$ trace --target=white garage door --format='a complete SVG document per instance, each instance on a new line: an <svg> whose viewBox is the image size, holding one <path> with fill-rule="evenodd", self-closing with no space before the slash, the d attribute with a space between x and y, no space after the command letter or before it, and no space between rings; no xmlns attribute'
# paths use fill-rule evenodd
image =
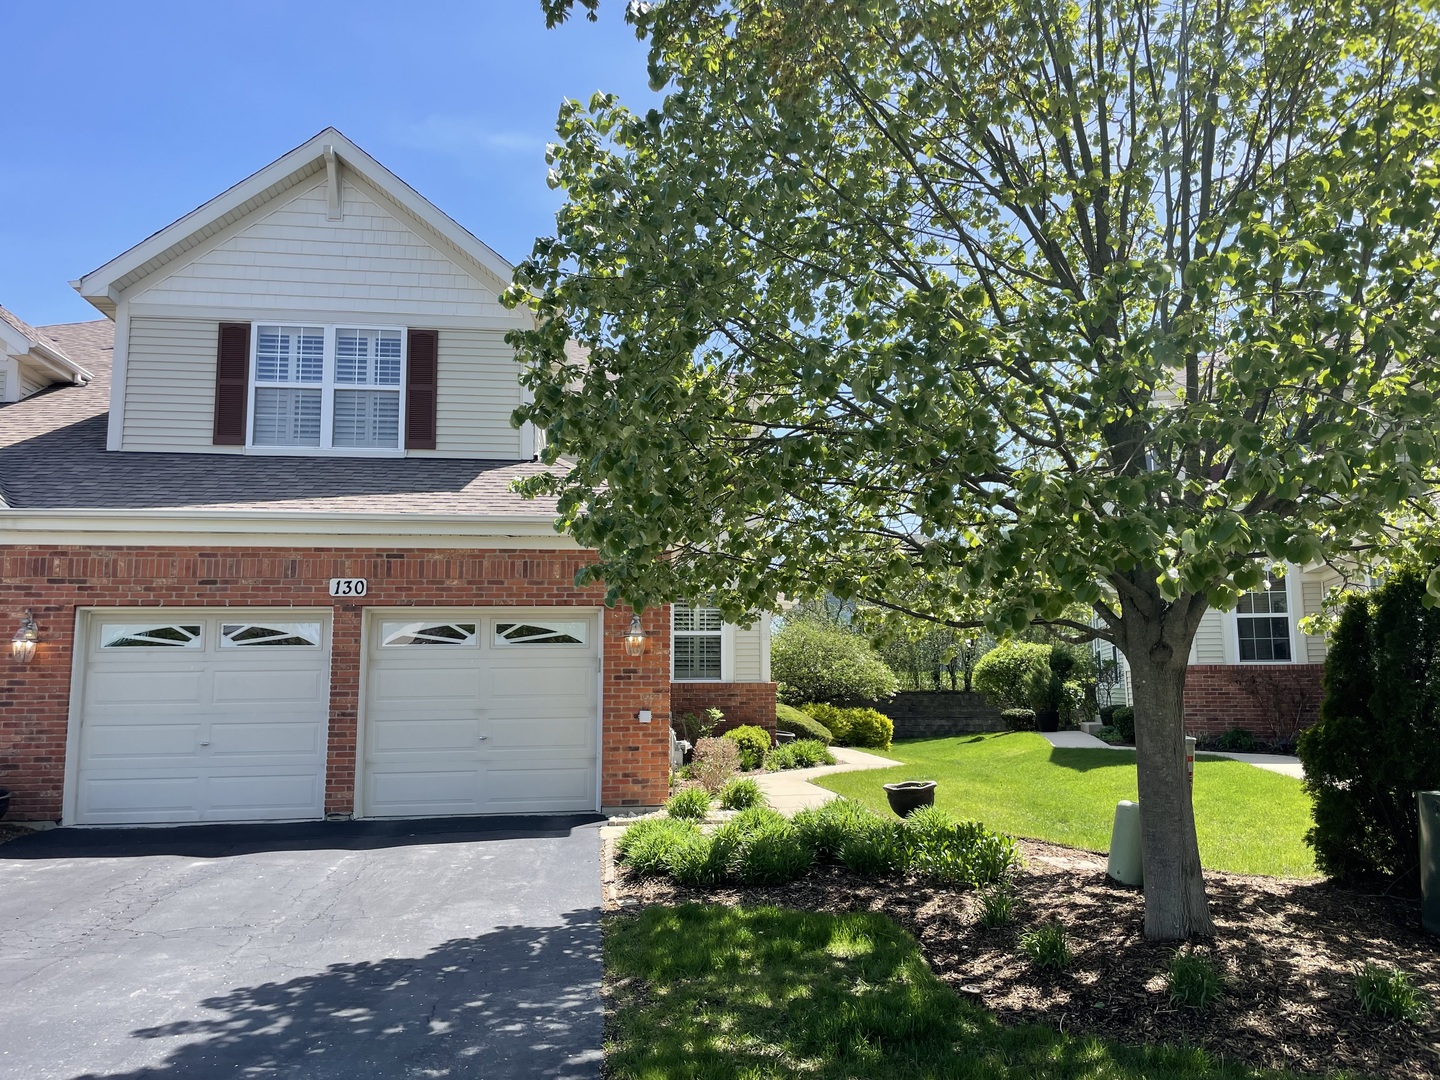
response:
<svg viewBox="0 0 1440 1080"><path fill-rule="evenodd" d="M596 616L592 612L553 608L542 611L435 611L427 614L376 612L368 636L362 807L366 816L402 816L540 813L595 810L599 712L599 647Z"/></svg>
<svg viewBox="0 0 1440 1080"><path fill-rule="evenodd" d="M90 618L80 720L75 819L80 824L176 823L318 818L322 816L330 667L328 619L321 613L227 611L223 614L148 610Z"/></svg>

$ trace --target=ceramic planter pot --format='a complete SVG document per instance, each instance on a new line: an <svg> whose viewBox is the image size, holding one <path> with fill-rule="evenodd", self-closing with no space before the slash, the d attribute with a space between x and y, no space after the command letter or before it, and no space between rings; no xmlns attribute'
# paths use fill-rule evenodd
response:
<svg viewBox="0 0 1440 1080"><path fill-rule="evenodd" d="M903 818L922 806L930 806L934 804L936 781L905 781L883 785L891 808L896 813Z"/></svg>
<svg viewBox="0 0 1440 1080"><path fill-rule="evenodd" d="M1036 711L1036 720L1037 730L1043 732L1057 732L1059 728L1059 710L1046 709Z"/></svg>

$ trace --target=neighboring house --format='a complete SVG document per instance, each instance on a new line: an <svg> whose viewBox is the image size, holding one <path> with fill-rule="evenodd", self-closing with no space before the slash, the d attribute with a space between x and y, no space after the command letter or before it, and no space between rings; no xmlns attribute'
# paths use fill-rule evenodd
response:
<svg viewBox="0 0 1440 1080"><path fill-rule="evenodd" d="M1287 564L1284 575L1267 575L1266 587L1246 594L1232 611L1208 610L1202 618L1191 650L1184 702L1186 731L1194 735L1218 735L1238 726L1265 738L1291 739L1317 717L1326 644L1324 637L1303 634L1299 625L1302 618L1320 613L1323 600L1343 579L1329 566L1302 568ZM1131 700L1128 670L1123 658L1100 642L1096 650L1103 658L1119 660L1122 698Z"/></svg>
<svg viewBox="0 0 1440 1080"><path fill-rule="evenodd" d="M34 329L7 315L0 323L7 399L0 411L0 634L22 633L27 611L39 626L33 661L9 658L0 711L0 776L16 817L102 824L580 811L657 805L668 795L668 714L718 703L733 721L775 725L766 619L747 629L723 624L713 610L675 607L657 608L644 612L639 656L630 649L631 611L603 608L603 589L574 584L591 555L554 531L553 505L519 499L510 481L536 472L537 432L509 424L523 393L506 332L527 317L499 305L512 267L335 130L329 129L73 284L106 320Z"/></svg>

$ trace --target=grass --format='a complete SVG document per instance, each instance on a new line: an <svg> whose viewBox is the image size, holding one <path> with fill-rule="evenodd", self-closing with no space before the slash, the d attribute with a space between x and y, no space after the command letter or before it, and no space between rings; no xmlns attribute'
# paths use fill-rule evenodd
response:
<svg viewBox="0 0 1440 1080"><path fill-rule="evenodd" d="M607 1076L626 1080L814 1078L818 1080L920 1080L945 1076L973 1080L1225 1080L1284 1076L1221 1063L1197 1048L1127 1047L1035 1026L1006 1028L980 1007L957 997L929 971L913 938L887 917L870 913L822 914L692 904L678 907L656 906L608 921L605 938L606 975L615 1009L607 1029Z"/></svg>
<svg viewBox="0 0 1440 1080"><path fill-rule="evenodd" d="M906 764L892 769L835 774L816 780L820 785L887 813L883 784L906 779L937 779L936 803L962 819L978 820L997 831L1099 851L1107 851L1115 806L1118 800L1137 798L1134 751L1055 748L1035 733L1002 733L894 743L886 755ZM1290 877L1316 876L1313 853L1302 839L1311 822L1310 803L1298 780L1240 762L1204 756L1197 757L1194 802L1202 863L1208 870Z"/></svg>

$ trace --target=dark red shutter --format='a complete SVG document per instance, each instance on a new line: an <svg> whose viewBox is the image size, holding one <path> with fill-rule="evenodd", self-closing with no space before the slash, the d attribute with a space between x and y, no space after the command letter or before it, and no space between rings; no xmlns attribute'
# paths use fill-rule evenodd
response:
<svg viewBox="0 0 1440 1080"><path fill-rule="evenodd" d="M411 329L408 335L408 351L405 449L435 449L438 372L438 335L436 331Z"/></svg>
<svg viewBox="0 0 1440 1080"><path fill-rule="evenodd" d="M246 427L250 342L250 325L245 323L221 323L219 329L217 353L213 445L244 445L246 441Z"/></svg>

